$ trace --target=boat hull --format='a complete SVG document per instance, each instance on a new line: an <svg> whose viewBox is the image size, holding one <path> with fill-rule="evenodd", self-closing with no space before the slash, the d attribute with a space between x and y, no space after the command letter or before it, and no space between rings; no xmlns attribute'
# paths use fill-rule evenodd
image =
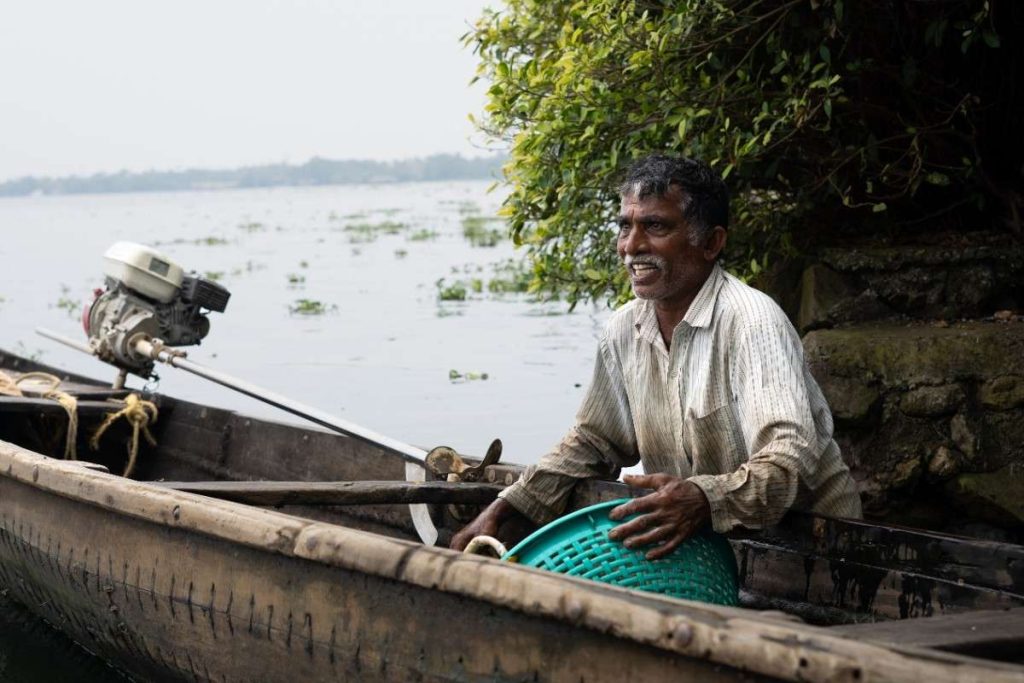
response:
<svg viewBox="0 0 1024 683"><path fill-rule="evenodd" d="M187 504L144 491L102 492L123 510L141 506L168 520L165 524L107 509L6 477L0 477L0 581L16 598L91 650L145 681L337 681L654 680L689 675L708 681L758 678L725 667L559 621L532 616L487 602L286 553L309 524L270 512L261 529L250 528L249 538L268 545L262 548L187 528L180 518L196 513ZM400 552L419 552L413 544L390 540ZM226 527L251 523L251 517L221 520ZM82 485L98 494L90 472ZM71 466L63 466L65 476L77 478Z"/></svg>

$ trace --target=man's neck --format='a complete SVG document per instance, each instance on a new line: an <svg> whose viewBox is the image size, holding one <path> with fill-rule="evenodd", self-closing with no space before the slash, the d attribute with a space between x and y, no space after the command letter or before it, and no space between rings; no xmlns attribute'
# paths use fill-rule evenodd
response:
<svg viewBox="0 0 1024 683"><path fill-rule="evenodd" d="M660 333L667 349L670 349L674 330L685 317L691 305L714 271L712 266L696 289L676 298L654 300L653 303Z"/></svg>
<svg viewBox="0 0 1024 683"><path fill-rule="evenodd" d="M664 301L655 301L654 306L660 332L666 347L670 349L674 330L684 318L696 295L694 292L687 300L670 302Z"/></svg>

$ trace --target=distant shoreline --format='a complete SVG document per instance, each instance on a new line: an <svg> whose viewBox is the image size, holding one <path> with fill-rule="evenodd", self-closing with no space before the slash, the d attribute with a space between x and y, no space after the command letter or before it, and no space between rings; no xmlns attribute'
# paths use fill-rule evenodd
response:
<svg viewBox="0 0 1024 683"><path fill-rule="evenodd" d="M226 169L188 169L180 171L160 171L101 173L88 176L46 177L26 177L0 182L0 197L176 191L208 191L287 186L310 186L480 179L498 180L505 157L499 155L480 158L467 158L454 154L435 154L427 157L389 162L365 160L332 160L315 157L302 165L274 164Z"/></svg>

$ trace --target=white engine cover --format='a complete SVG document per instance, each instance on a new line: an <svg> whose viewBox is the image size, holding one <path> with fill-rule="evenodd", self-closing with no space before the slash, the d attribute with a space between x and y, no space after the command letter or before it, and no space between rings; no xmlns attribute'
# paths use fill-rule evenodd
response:
<svg viewBox="0 0 1024 683"><path fill-rule="evenodd" d="M170 303L174 298L182 283L183 271L179 265L154 249L131 242L117 242L104 253L104 275L124 283L126 287L161 303Z"/></svg>

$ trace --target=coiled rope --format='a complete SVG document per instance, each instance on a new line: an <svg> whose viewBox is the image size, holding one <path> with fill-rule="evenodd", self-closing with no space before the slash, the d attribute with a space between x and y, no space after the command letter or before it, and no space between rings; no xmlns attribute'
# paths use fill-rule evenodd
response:
<svg viewBox="0 0 1024 683"><path fill-rule="evenodd" d="M64 458L70 460L77 460L76 446L78 427L77 402L74 396L58 389L61 382L60 378L49 373L39 372L29 372L14 377L0 370L0 394L12 396L37 396L57 401L64 409L68 417L68 425L65 443Z"/></svg>
<svg viewBox="0 0 1024 683"><path fill-rule="evenodd" d="M100 438L112 424L122 417L128 421L132 428L132 436L129 451L129 459L122 476L129 477L135 466L138 453L140 432L151 446L156 446L157 442L149 430L149 425L156 422L158 415L158 409L154 403L140 398L138 394L131 393L124 399L124 407L118 411L107 415L90 440L90 447L94 450L98 450Z"/></svg>

